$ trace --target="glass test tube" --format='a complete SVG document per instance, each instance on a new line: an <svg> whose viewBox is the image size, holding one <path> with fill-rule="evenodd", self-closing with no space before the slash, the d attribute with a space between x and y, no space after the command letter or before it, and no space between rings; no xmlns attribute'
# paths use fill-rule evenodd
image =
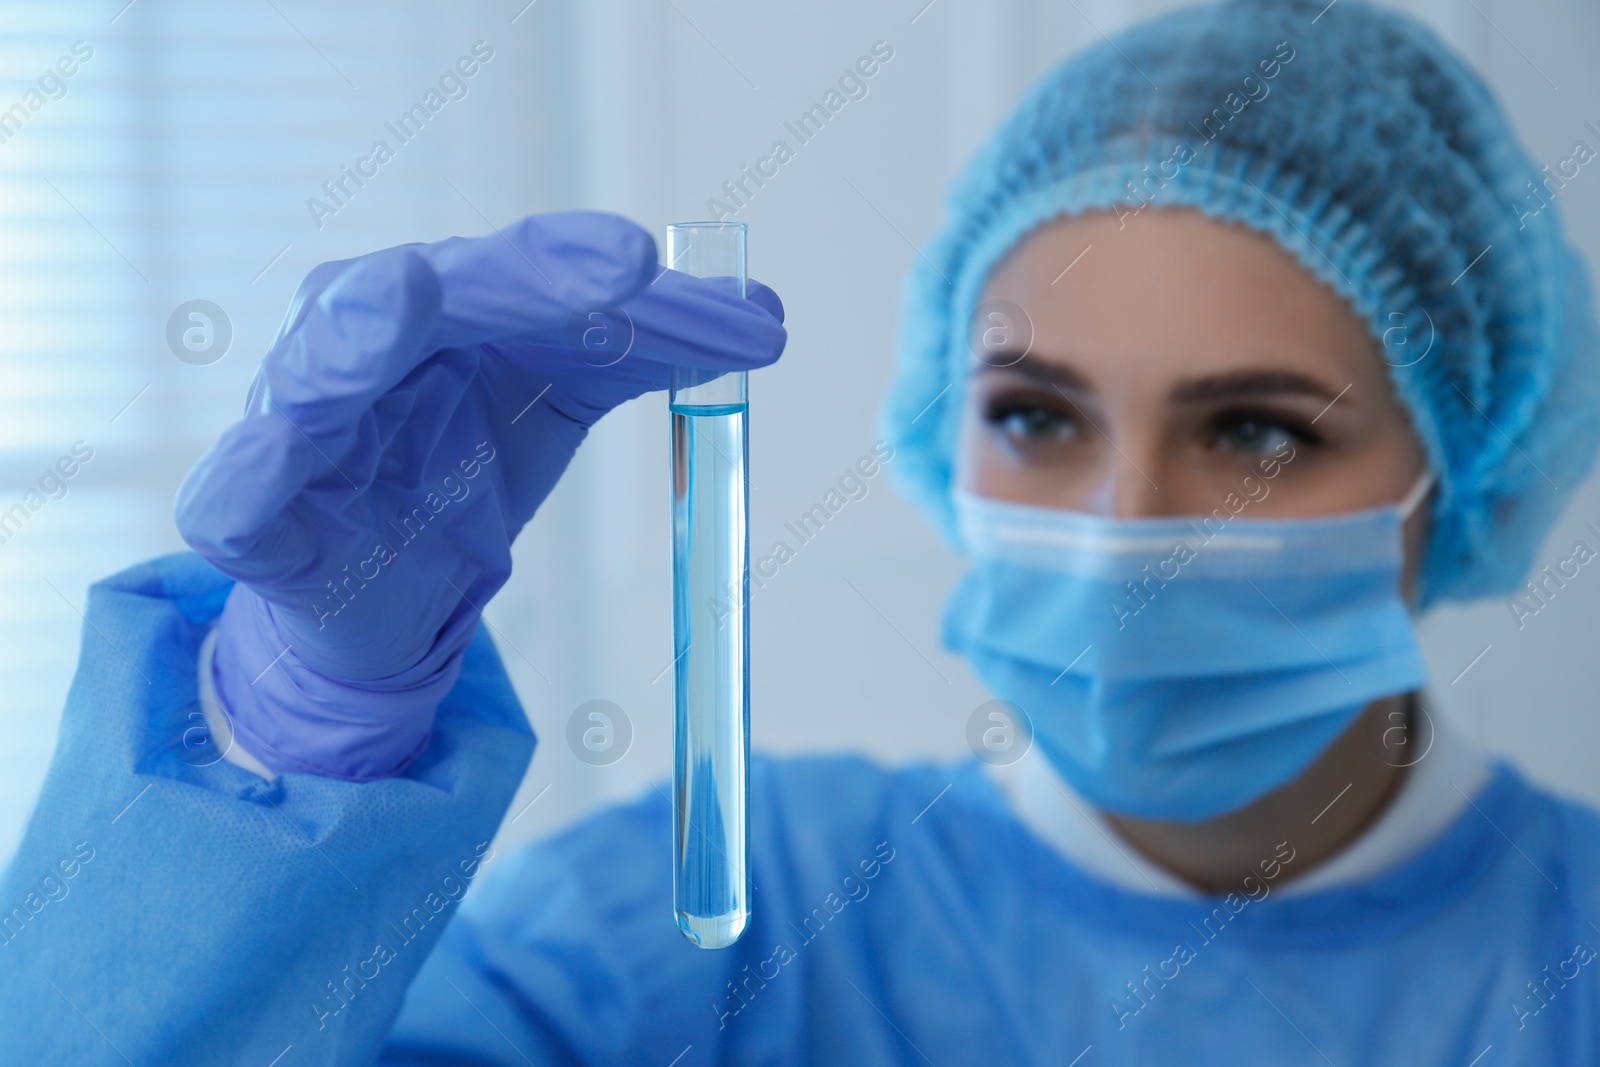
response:
<svg viewBox="0 0 1600 1067"><path fill-rule="evenodd" d="M678 928L693 944L707 949L731 946L745 930L750 917L749 834L747 815L749 696L747 401L746 374L675 368L670 385L673 519L672 528L674 652L674 909ZM745 297L746 226L742 223L697 222L673 224L667 228L667 266L714 281Z"/></svg>

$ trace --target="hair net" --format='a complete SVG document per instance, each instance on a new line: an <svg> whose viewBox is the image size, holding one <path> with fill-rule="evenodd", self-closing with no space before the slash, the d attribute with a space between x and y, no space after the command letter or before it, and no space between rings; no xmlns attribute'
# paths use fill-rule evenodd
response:
<svg viewBox="0 0 1600 1067"><path fill-rule="evenodd" d="M968 165L949 193L946 221L907 278L895 378L880 416L882 432L899 451L890 477L958 547L949 492L967 362L967 326L988 272L1022 236L1054 217L1092 210L1132 211L1180 205L1266 233L1345 300L1368 325L1438 479L1420 603L1515 590L1564 498L1591 467L1600 430L1600 355L1586 269L1563 235L1554 199L1560 178L1529 160L1488 88L1428 28L1406 16L1355 1L1243 0L1183 10L1145 22L1067 59L1036 85Z"/></svg>

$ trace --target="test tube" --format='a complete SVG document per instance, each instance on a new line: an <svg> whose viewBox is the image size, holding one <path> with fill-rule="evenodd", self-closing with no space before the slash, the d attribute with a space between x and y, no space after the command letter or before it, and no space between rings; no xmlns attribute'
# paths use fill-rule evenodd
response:
<svg viewBox="0 0 1600 1067"><path fill-rule="evenodd" d="M674 665L674 910L678 927L693 944L708 949L729 947L742 935L750 918L749 831L747 819L749 696L747 400L746 373L675 368L670 383ZM667 266L713 282L745 297L746 227L742 222L688 222L667 227Z"/></svg>

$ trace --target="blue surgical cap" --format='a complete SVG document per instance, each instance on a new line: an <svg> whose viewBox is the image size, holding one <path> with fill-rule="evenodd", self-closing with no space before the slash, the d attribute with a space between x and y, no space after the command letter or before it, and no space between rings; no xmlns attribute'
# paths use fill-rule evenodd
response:
<svg viewBox="0 0 1600 1067"><path fill-rule="evenodd" d="M1561 177L1532 163L1488 88L1432 31L1410 17L1354 0L1242 0L1181 10L1150 20L1068 58L1037 84L963 171L948 195L945 222L906 278L895 378L879 417L881 433L897 448L890 478L931 517L948 544L959 548L949 491L968 364L968 324L989 271L1020 238L1053 218L1094 210L1124 212L1182 206L1268 234L1341 297L1368 326L1438 479L1419 603L1507 593L1517 588L1566 495L1590 471L1600 438L1600 353L1586 268L1563 236L1555 201Z"/></svg>

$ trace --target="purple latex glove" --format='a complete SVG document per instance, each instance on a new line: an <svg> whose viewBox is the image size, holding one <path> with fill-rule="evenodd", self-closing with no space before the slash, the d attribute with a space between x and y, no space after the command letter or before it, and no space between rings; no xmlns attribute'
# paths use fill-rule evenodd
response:
<svg viewBox="0 0 1600 1067"><path fill-rule="evenodd" d="M781 303L771 290L752 281L745 301L710 283L659 267L653 237L626 218L588 211L532 216L492 236L402 246L315 268L306 278L252 384L244 414L199 461L179 489L175 518L187 543L237 583L220 618L212 679L241 744L269 768L361 780L396 774L427 745L434 709L451 688L482 608L510 576L510 544L558 479L591 425L618 403L667 386L672 365L743 371L776 361L786 341Z"/></svg>

